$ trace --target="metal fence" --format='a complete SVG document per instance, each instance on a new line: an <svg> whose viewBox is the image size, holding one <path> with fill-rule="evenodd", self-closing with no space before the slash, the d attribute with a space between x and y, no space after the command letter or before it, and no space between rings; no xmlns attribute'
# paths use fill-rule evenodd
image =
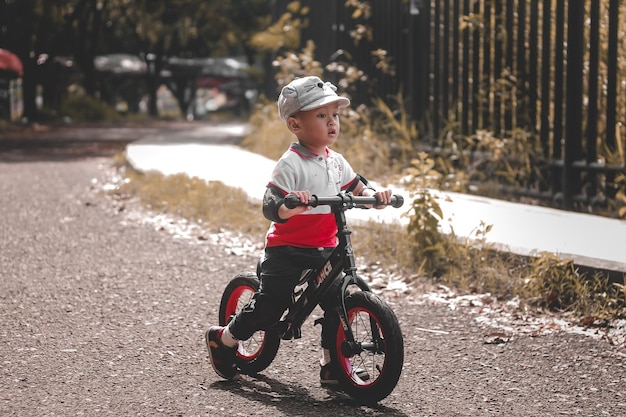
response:
<svg viewBox="0 0 626 417"><path fill-rule="evenodd" d="M500 138L512 137L517 130L527 132L526 139L535 142L537 153L533 156L534 172L540 173L517 187L516 192L550 200L567 209L605 201L606 197L614 197L617 187L615 180L625 173L624 158L626 103L626 42L624 34L626 24L619 16L626 16L625 6L617 0L370 0L371 18L354 18L345 0L303 1L310 9L310 25L302 32L302 42L312 38L316 44L316 58L324 63L343 58L370 74L368 84L352 93L356 102L367 102L374 96L389 99L401 90L407 110L419 122L421 141L436 147L444 131L454 130L454 134L469 137L485 130ZM395 72L381 72L372 51L386 51ZM359 29L359 24L369 25L374 36L371 41L364 38L356 45L349 32ZM288 2L276 1L276 7L283 7Z"/></svg>

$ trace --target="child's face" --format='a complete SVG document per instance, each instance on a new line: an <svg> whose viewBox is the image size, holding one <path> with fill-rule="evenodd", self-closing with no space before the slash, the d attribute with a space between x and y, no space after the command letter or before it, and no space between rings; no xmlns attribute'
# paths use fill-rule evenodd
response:
<svg viewBox="0 0 626 417"><path fill-rule="evenodd" d="M296 135L300 143L317 154L321 154L325 147L332 145L337 140L340 130L339 113L339 107L337 103L331 103L331 104L315 109L307 111L302 111L293 116L294 120L290 128Z"/></svg>

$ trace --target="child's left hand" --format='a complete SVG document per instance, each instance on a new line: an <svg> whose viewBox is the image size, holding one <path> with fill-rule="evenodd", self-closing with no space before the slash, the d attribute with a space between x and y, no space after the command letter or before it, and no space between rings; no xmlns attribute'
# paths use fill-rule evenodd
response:
<svg viewBox="0 0 626 417"><path fill-rule="evenodd" d="M385 207L391 203L392 190L388 189L387 190L377 191L374 194L379 202L378 204L374 205L374 208L381 209L385 208Z"/></svg>

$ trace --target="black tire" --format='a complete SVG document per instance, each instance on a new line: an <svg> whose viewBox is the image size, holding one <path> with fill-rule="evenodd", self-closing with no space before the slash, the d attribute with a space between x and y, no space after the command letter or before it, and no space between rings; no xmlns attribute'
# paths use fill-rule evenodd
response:
<svg viewBox="0 0 626 417"><path fill-rule="evenodd" d="M363 348L362 352L350 357L344 355L342 348L346 348L344 342L346 338L344 331L337 318L331 322L331 331L336 337L335 343L330 351L332 362L336 367L335 372L344 391L359 402L371 404L382 400L392 392L399 380L403 366L404 354L403 336L396 316L390 306L372 292L355 292L346 298L346 306L349 322L356 341ZM363 370L367 371L367 378L363 374Z"/></svg>
<svg viewBox="0 0 626 417"><path fill-rule="evenodd" d="M274 359L280 346L280 338L265 331L257 331L249 340L239 342L236 359L236 364L242 373L252 375L259 373L268 367ZM221 299L219 313L219 322L221 326L225 326L235 315L242 308L249 302L254 294L260 288L260 283L255 274L241 274L232 279L227 286L224 291Z"/></svg>

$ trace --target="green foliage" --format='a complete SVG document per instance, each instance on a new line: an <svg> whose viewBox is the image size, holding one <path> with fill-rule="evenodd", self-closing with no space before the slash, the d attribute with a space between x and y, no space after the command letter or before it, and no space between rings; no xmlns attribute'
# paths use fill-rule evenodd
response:
<svg viewBox="0 0 626 417"><path fill-rule="evenodd" d="M64 117L68 117L72 120L77 121L114 121L119 119L119 116L116 110L97 100L90 96L84 95L68 95L63 101L60 109L61 113Z"/></svg>
<svg viewBox="0 0 626 417"><path fill-rule="evenodd" d="M321 63L314 58L315 46L312 41L307 41L306 46L299 52L286 52L284 55L275 57L273 64L276 70L275 78L280 89L297 77L310 76L317 76L323 79L323 75L324 71Z"/></svg>
<svg viewBox="0 0 626 417"><path fill-rule="evenodd" d="M440 221L444 219L435 190L445 176L437 170L435 161L426 153L422 151L405 172L405 185L411 192L413 202L409 212L408 241L404 241L411 248L412 262L404 264L418 266L417 273L422 276L432 277L458 291L476 293L489 293L500 299L518 297L531 307L544 308L554 311L568 311L580 316L591 316L604 319L626 316L626 300L623 283L612 282L608 275L598 272L594 275L580 274L571 260L562 260L553 254L545 253L533 259L497 251L487 241L492 225L481 222L470 237L463 242L456 237L453 230L448 235L441 232Z"/></svg>
<svg viewBox="0 0 626 417"><path fill-rule="evenodd" d="M303 7L299 1L293 1L288 4L287 8L287 12L282 14L274 23L267 22L267 28L258 32L251 36L249 42L250 46L261 52L270 52L285 48L289 50L296 50L300 45L301 41L300 34L300 30L308 25L306 17L309 11L309 7Z"/></svg>
<svg viewBox="0 0 626 417"><path fill-rule="evenodd" d="M420 152L406 171L405 187L411 192L409 196L413 201L408 215L409 219L408 232L410 236L415 258L420 260L420 268L421 272L438 277L445 275L449 270L449 258L448 254L450 241L439 229L439 223L443 218L443 214L437 200L437 196L432 192L431 187L440 180L441 174L434 169L434 162L426 153Z"/></svg>
<svg viewBox="0 0 626 417"><path fill-rule="evenodd" d="M161 56L197 57L237 55L245 53L245 42L264 22L259 16L263 16L267 6L266 2L260 0L216 1L186 0L137 0L130 2L123 0L111 0L104 11L107 30L103 33L107 45L118 53L122 46L114 48L123 39L123 51L138 54L148 52Z"/></svg>
<svg viewBox="0 0 626 417"><path fill-rule="evenodd" d="M0 133L4 132L8 132L14 130L14 126L13 123L8 120L0 119Z"/></svg>
<svg viewBox="0 0 626 417"><path fill-rule="evenodd" d="M372 27L364 23L371 17L372 9L370 2L358 0L346 0L345 7L352 11L351 18L358 22L355 26L355 29L350 30L350 37L354 40L355 45L359 45L362 40L371 41L373 40L373 32Z"/></svg>
<svg viewBox="0 0 626 417"><path fill-rule="evenodd" d="M502 190L509 186L525 186L531 188L539 188L546 181L533 161L540 159L541 151L537 136L519 129L512 130L509 135L502 137L496 137L492 131L480 130L471 136L463 136L456 132L456 123L450 119L447 129L440 135L437 148L430 151L431 155L435 161L435 166L444 176L444 180L440 184L441 189L460 192L472 192L478 194L490 196L502 196Z"/></svg>
<svg viewBox="0 0 626 417"><path fill-rule="evenodd" d="M383 100L379 98L374 98L373 102L377 112L374 116L374 119L377 123L376 132L387 140L393 148L391 159L396 162L394 168L398 168L401 166L406 166L407 161L412 158L415 151L414 142L417 138L418 134L416 123L409 116L404 105L405 101L400 91L394 98L398 109L393 109Z"/></svg>
<svg viewBox="0 0 626 417"><path fill-rule="evenodd" d="M561 260L556 255L549 253L543 253L534 259L522 286L519 291L528 304L555 311L571 311L582 317L591 316L602 318L622 317L626 316L626 299L624 291L624 282L620 283L611 282L608 276L598 273L591 276L579 272L571 260Z"/></svg>

